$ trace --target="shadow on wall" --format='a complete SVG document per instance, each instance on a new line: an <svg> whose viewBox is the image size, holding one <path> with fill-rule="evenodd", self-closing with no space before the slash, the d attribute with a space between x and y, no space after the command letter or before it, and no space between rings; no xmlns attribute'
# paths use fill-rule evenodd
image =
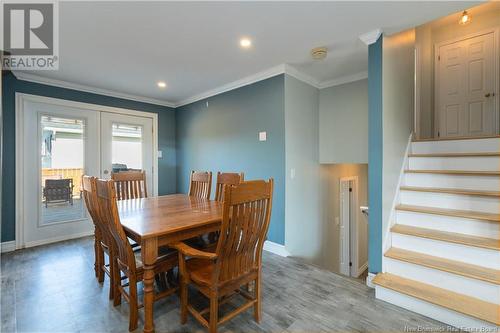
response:
<svg viewBox="0 0 500 333"><path fill-rule="evenodd" d="M358 202L357 206L368 206L368 164L326 164L320 166L321 188L321 216L323 228L322 249L322 256L318 258L316 264L335 273L340 273L340 228L339 224L340 218L340 179L344 177L358 177ZM368 219L359 209L359 207L355 207L356 215L358 247L357 245L358 259L358 268L360 274L366 266L368 259Z"/></svg>

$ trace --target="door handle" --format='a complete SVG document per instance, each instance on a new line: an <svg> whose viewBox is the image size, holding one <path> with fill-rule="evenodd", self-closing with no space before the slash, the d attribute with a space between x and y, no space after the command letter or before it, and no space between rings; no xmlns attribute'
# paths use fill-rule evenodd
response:
<svg viewBox="0 0 500 333"><path fill-rule="evenodd" d="M487 98L491 96L491 95L492 94L488 93L486 94L485 95L486 99Z"/></svg>
<svg viewBox="0 0 500 333"><path fill-rule="evenodd" d="M104 170L103 173L107 175L109 172L108 170Z"/></svg>

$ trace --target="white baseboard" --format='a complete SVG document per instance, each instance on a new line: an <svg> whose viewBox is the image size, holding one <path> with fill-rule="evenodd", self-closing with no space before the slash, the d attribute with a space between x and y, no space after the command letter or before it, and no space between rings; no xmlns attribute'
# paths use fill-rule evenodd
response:
<svg viewBox="0 0 500 333"><path fill-rule="evenodd" d="M285 248L285 246L280 244L269 241L265 241L263 249L265 249L264 250L283 257L287 257L291 255L290 254Z"/></svg>
<svg viewBox="0 0 500 333"><path fill-rule="evenodd" d="M371 273L369 272L366 279L366 285L371 288L375 288L375 286L372 282L372 281L375 277L376 275L375 273Z"/></svg>
<svg viewBox="0 0 500 333"><path fill-rule="evenodd" d="M11 252L15 250L16 248L15 239L14 241L10 241L4 242L1 243L1 253Z"/></svg>
<svg viewBox="0 0 500 333"><path fill-rule="evenodd" d="M88 231L71 235L62 236L38 241L25 242L24 248L26 248L38 246L57 242L68 240L90 236L94 234L93 230L89 231Z"/></svg>

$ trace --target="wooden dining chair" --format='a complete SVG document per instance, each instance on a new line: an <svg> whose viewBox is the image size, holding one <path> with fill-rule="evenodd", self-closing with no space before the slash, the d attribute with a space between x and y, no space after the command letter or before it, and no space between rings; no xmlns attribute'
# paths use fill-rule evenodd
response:
<svg viewBox="0 0 500 333"><path fill-rule="evenodd" d="M217 173L216 184L215 201L224 202L224 186L237 185L244 181L244 173L224 173L219 171ZM217 243L219 232L212 232L202 238L203 243L202 248L210 251L214 249Z"/></svg>
<svg viewBox="0 0 500 333"><path fill-rule="evenodd" d="M95 183L95 177L84 175L82 178L82 185L83 197L89 214L94 224L94 249L95 255L94 270L99 283L104 282L105 273L109 277L110 281L109 292L109 298L113 299L113 259L113 243L109 229L105 224L99 214L99 209L97 201L97 197ZM108 264L106 264L105 253L108 258Z"/></svg>
<svg viewBox="0 0 500 333"><path fill-rule="evenodd" d="M210 333L217 333L217 326L231 319L237 315L253 306L255 320L260 323L261 315L261 275L262 253L264 243L269 226L272 206L273 184L273 178L266 182L261 180L245 182L239 185L226 186L224 190L224 203L220 238L215 252L206 252L195 249L182 242L170 245L179 250L179 265L181 276L181 324L186 323L188 312L192 314L201 324L208 328ZM199 311L189 304L187 290L190 283L211 301L209 308ZM218 313L218 308L220 304L228 303L231 297L238 294L247 300L244 304L219 320ZM251 282L255 282L253 294L241 288Z"/></svg>
<svg viewBox="0 0 500 333"><path fill-rule="evenodd" d="M137 290L137 283L143 280L144 269L142 264L140 251L134 251L128 240L119 218L117 206L115 184L113 180L94 180L96 184L97 199L100 213L107 222L117 248L115 259L114 280L114 305L120 305L122 296L129 304L130 309L129 322L129 331L135 330L138 325L138 309L143 306L139 304ZM159 248L159 255L154 267L155 275L167 273L178 265L178 258L177 251L163 248ZM155 294L155 301L173 294L178 288L170 288ZM122 274L127 278L128 282L123 284Z"/></svg>
<svg viewBox="0 0 500 333"><path fill-rule="evenodd" d="M212 178L212 172L202 172L192 171L190 177L189 196L193 196L206 199L210 198Z"/></svg>
<svg viewBox="0 0 500 333"><path fill-rule="evenodd" d="M113 172L111 175L111 179L115 181L116 195L118 200L134 199L139 198L148 198L147 192L146 175L145 171L122 171L120 172Z"/></svg>
<svg viewBox="0 0 500 333"><path fill-rule="evenodd" d="M224 201L224 186L227 185L238 185L242 182L244 181L244 174L243 172L239 173L227 173L217 172L216 185L215 200L220 202Z"/></svg>

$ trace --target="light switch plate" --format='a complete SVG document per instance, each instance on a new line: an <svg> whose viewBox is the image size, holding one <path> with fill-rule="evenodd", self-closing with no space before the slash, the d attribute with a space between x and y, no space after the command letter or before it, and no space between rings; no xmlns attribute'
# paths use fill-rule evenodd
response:
<svg viewBox="0 0 500 333"><path fill-rule="evenodd" d="M265 132L259 132L259 141L266 141L267 139L267 132L263 131Z"/></svg>
<svg viewBox="0 0 500 333"><path fill-rule="evenodd" d="M158 151L158 158L162 158L162 151Z"/></svg>

